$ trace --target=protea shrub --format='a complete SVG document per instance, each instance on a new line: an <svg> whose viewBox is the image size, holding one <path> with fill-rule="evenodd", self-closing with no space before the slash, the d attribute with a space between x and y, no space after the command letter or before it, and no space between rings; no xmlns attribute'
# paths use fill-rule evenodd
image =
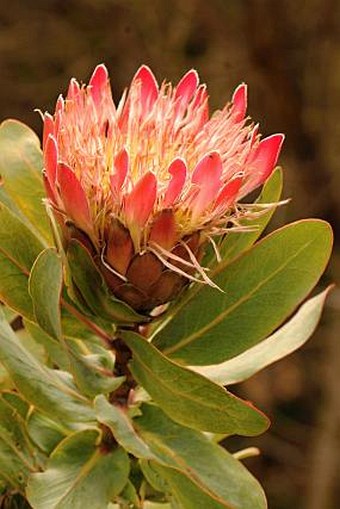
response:
<svg viewBox="0 0 340 509"><path fill-rule="evenodd" d="M107 69L99 64L86 87L72 78L65 99L58 97L54 115L44 113L43 152L36 134L18 121L8 120L0 126L0 506L40 509L267 509L265 493L240 460L259 451L249 448L231 455L219 442L230 435L254 436L266 431L270 422L261 410L231 393L226 387L242 381L301 346L313 332L319 320L328 289L304 302L324 271L331 252L332 236L329 224L318 220L302 220L285 226L259 240L281 198L282 172L276 165L283 140L282 133L262 138L256 125L246 116L247 90L243 83L236 89L230 102L220 111L209 115L207 90L192 69L174 86L164 81L160 87L149 68L141 66L117 106L113 103Z"/></svg>

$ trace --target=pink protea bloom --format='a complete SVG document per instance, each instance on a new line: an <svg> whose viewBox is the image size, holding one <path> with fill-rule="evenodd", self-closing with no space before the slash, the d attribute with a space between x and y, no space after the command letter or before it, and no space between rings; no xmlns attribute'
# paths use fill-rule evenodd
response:
<svg viewBox="0 0 340 509"><path fill-rule="evenodd" d="M139 311L146 312L173 299L190 280L210 281L199 263L203 246L215 236L223 234L235 215L238 201L265 181L275 167L284 137L278 134L261 139L256 126L246 117L247 89L244 83L236 89L230 103L209 118L207 86L200 84L196 70L189 70L176 86L164 82L159 86L150 69L144 65L139 69L116 107L113 101L106 66L98 65L87 86L80 86L75 79L71 80L66 98L58 97L54 116L44 114L44 177L47 195L66 239L76 236L89 251L114 295Z"/></svg>

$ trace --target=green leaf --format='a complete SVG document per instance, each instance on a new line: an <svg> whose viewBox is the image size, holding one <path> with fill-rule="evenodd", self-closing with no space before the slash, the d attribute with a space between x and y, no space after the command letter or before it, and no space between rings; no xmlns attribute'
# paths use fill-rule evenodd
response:
<svg viewBox="0 0 340 509"><path fill-rule="evenodd" d="M111 295L99 271L95 265L88 251L76 240L72 240L68 246L67 256L73 281L87 304L93 313L106 320L110 320L119 323L128 323L145 322L145 317L137 314L125 303L116 299Z"/></svg>
<svg viewBox="0 0 340 509"><path fill-rule="evenodd" d="M17 312L29 318L33 318L32 306L31 299L28 293L27 279L32 266L35 260L44 247L43 245L26 225L21 221L4 205L0 203L0 299Z"/></svg>
<svg viewBox="0 0 340 509"><path fill-rule="evenodd" d="M18 313L17 313L4 305L1 305L1 310L2 308L6 321L7 319L7 322L11 324L11 323L19 317Z"/></svg>
<svg viewBox="0 0 340 509"><path fill-rule="evenodd" d="M174 509L173 505L166 503L160 503L147 500L143 500L143 509ZM110 503L107 509L121 509L121 505L118 504L114 504ZM141 506L135 505L139 508Z"/></svg>
<svg viewBox="0 0 340 509"><path fill-rule="evenodd" d="M121 504L117 508L125 507L131 509L135 508L136 509L141 509L141 505L142 503L139 497L136 489L133 483L129 479L124 488L117 498ZM143 500L143 509L145 509L145 505ZM109 503L108 509L110 509L110 505Z"/></svg>
<svg viewBox="0 0 340 509"><path fill-rule="evenodd" d="M127 482L129 473L129 460L127 454L121 448L111 451L107 451L101 448L99 444L100 434L98 430L85 430L75 433L62 441L51 455L45 472L32 475L27 487L27 498L31 505L36 509L107 509L108 503L121 492Z"/></svg>
<svg viewBox="0 0 340 509"><path fill-rule="evenodd" d="M29 281L29 289L32 299L36 320L40 326L52 339L56 339L62 342L68 355L69 365L77 385L83 394L92 398L100 393L108 393L118 388L124 379L113 376L113 360L110 366L106 365L110 354L102 349L101 354L82 354L77 351L75 342L67 344L63 337L62 332L60 302L63 281L62 266L62 261L55 249L50 248L43 251L38 257L33 266ZM48 345L51 346L51 340Z"/></svg>
<svg viewBox="0 0 340 509"><path fill-rule="evenodd" d="M27 221L25 217L17 207L11 198L9 197L4 188L3 185L0 185L0 202L6 206L9 209L24 222ZM0 173L0 177L1 179L1 175ZM26 223L29 224L29 222ZM0 128L1 130L1 125Z"/></svg>
<svg viewBox="0 0 340 509"><path fill-rule="evenodd" d="M114 357L111 351L104 348L99 338L88 332L88 331L81 322L76 323L68 317L62 320L64 344L64 348L62 348L61 343L42 330L37 324L24 320L25 328L34 339L38 343L43 346L53 364L55 364L63 370L71 370L78 386L84 388L84 394L87 394L86 390L92 391L92 381L95 388L99 382L100 384L98 387L106 392L109 387L116 387L122 382L117 378L113 382L112 375L114 367ZM99 381L98 377L103 376L105 380ZM92 369L95 373L90 373Z"/></svg>
<svg viewBox="0 0 340 509"><path fill-rule="evenodd" d="M62 329L65 337L79 341L81 340L87 343L94 343L100 341L97 335L92 328L88 328L87 322L90 322L96 326L98 326L103 330L113 337L115 333L116 329L112 321L105 321L100 319L96 316L86 317L80 312L63 297L62 320Z"/></svg>
<svg viewBox="0 0 340 509"><path fill-rule="evenodd" d="M4 480L7 487L11 487L17 490L22 490L26 482L30 472L29 465L20 457L20 453L13 442L10 433L2 427L0 423L0 479Z"/></svg>
<svg viewBox="0 0 340 509"><path fill-rule="evenodd" d="M0 397L0 476L5 477L10 484L18 488L22 488L31 471L35 471L34 457L32 453L32 448L29 442L26 432L24 418L2 397Z"/></svg>
<svg viewBox="0 0 340 509"><path fill-rule="evenodd" d="M238 383L250 377L262 369L288 355L298 349L308 340L315 330L320 318L324 303L331 287L318 295L310 299L300 307L299 311L281 328L266 339L238 356L231 359L223 363L209 366L193 366L190 368L213 381L222 385L226 385Z"/></svg>
<svg viewBox="0 0 340 509"><path fill-rule="evenodd" d="M323 272L330 256L332 244L332 232L328 223L318 220L303 220L284 227L269 235L230 264L220 264L212 275L213 280L226 293L222 294L209 286L200 287L187 298L184 298L175 315L155 337L154 344L172 358L191 365L203 365L219 363L238 355L256 344L270 334L289 316L315 285Z"/></svg>
<svg viewBox="0 0 340 509"><path fill-rule="evenodd" d="M25 329L36 342L44 348L48 356L52 363L56 365L60 368L65 370L69 369L70 362L68 357L66 353L61 346L60 342L55 339L42 330L36 323L24 320Z"/></svg>
<svg viewBox="0 0 340 509"><path fill-rule="evenodd" d="M164 463L158 459L157 463L149 460L145 460L141 459L139 463L141 470L146 480L154 490L165 494L169 492L170 488L164 477L157 472L153 466L161 465ZM165 499L168 499L167 495Z"/></svg>
<svg viewBox="0 0 340 509"><path fill-rule="evenodd" d="M50 418L34 409L30 413L27 419L27 431L32 441L45 453L49 455L53 450L71 431L62 427L61 424L56 422Z"/></svg>
<svg viewBox="0 0 340 509"><path fill-rule="evenodd" d="M281 196L283 179L282 176L282 170L278 166L272 174L263 187L260 195L254 204L260 205L273 203L273 206L265 212L262 211L260 215L253 219L244 219L240 221L241 225L248 228L254 228L254 231L242 232L230 232L224 239L219 247L220 254L223 260L231 261L248 248L254 244L266 227L273 215L276 209L275 203L279 201ZM254 207L256 210L256 205Z"/></svg>
<svg viewBox="0 0 340 509"><path fill-rule="evenodd" d="M35 318L40 327L52 337L58 340L62 337L61 324L60 299L63 281L62 266L62 261L60 256L54 248L48 248L40 253L35 262L32 268L29 280L29 292L32 299Z"/></svg>
<svg viewBox="0 0 340 509"><path fill-rule="evenodd" d="M1 244L0 246L0 300L6 303L7 306L21 315L33 320L34 318L33 308L30 296L28 292L28 275L22 272L15 262L11 261L1 250Z"/></svg>
<svg viewBox="0 0 340 509"><path fill-rule="evenodd" d="M86 422L93 419L93 412L87 400L68 384L62 381L60 372L47 368L34 357L24 347L18 339L4 318L0 309L0 360L12 378L16 386L24 397L43 412L54 417L56 416L63 420Z"/></svg>
<svg viewBox="0 0 340 509"><path fill-rule="evenodd" d="M139 335L131 332L124 332L122 337L133 353L133 358L130 367L132 373L135 378L144 388L161 408L176 422L195 429L225 434L256 435L264 431L268 426L268 419L261 413L247 402L243 401L202 376L176 364L167 358L152 345Z"/></svg>
<svg viewBox="0 0 340 509"><path fill-rule="evenodd" d="M153 468L156 474L163 477L167 484L167 491L172 500L171 507L174 509L195 509L199 508L210 509L244 509L245 506L232 506L227 503L220 501L211 495L198 488L194 483L179 472L156 464L153 462L149 462L152 463L151 468ZM261 506L257 505L259 507L266 508L266 505L262 504Z"/></svg>
<svg viewBox="0 0 340 509"><path fill-rule="evenodd" d="M26 350L27 350L39 361L44 364L46 363L47 357L46 353L43 347L38 343L34 340L25 328L20 328L14 332L20 341Z"/></svg>
<svg viewBox="0 0 340 509"><path fill-rule="evenodd" d="M146 404L142 405L142 415L134 420L137 429L142 439L146 442L157 459L149 463L152 468L156 468L163 479L171 485L175 494L185 492L185 485L195 496L189 505L182 504L184 508L210 507L207 502L212 503L211 507L222 507L246 509L262 509L266 507L265 497L262 488L245 467L223 448L209 440L204 434L178 425L173 422L158 408L153 405ZM202 505L197 504L201 495ZM144 471L144 461L141 465ZM183 489L179 488L182 483ZM207 505L203 504L206 499Z"/></svg>
<svg viewBox="0 0 340 509"><path fill-rule="evenodd" d="M33 131L23 124L15 120L5 120L0 127L0 174L2 178L4 189L9 198L20 211L23 217L27 218L44 241L51 242L51 233L48 219L43 202L45 195L42 178L42 171L43 165L39 139Z"/></svg>
<svg viewBox="0 0 340 509"><path fill-rule="evenodd" d="M94 401L94 407L96 412L96 416L99 422L109 427L113 435L119 444L128 452L138 458L151 459L155 458L150 449L138 435L133 426L133 424L124 410L116 406L109 403L104 396L100 395Z"/></svg>
<svg viewBox="0 0 340 509"><path fill-rule="evenodd" d="M108 357L111 352L105 352L103 348L103 354L95 354L83 355L76 352L71 347L69 351L70 359L70 371L71 369L75 381L82 394L84 394L92 399L99 394L107 394L118 389L124 381L126 377L116 377L113 372L114 366L112 365L108 365Z"/></svg>
<svg viewBox="0 0 340 509"><path fill-rule="evenodd" d="M16 414L18 413L22 418L22 419L26 420L27 415L30 408L30 406L18 393L9 391L5 391L1 393L1 398L12 408L14 413Z"/></svg>
<svg viewBox="0 0 340 509"><path fill-rule="evenodd" d="M153 465L161 465L162 461L155 462L148 460L144 460L139 460L139 465L144 476L146 480L154 490L160 492L164 494L168 493L170 488L169 488L168 484L164 478L153 468ZM165 495L166 499L170 498Z"/></svg>

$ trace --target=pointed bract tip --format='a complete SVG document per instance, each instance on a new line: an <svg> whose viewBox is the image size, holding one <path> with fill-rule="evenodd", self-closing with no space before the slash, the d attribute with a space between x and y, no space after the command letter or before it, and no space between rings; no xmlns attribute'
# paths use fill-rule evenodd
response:
<svg viewBox="0 0 340 509"><path fill-rule="evenodd" d="M219 180L220 176L222 172L222 160L218 151L212 151L205 155L197 164L193 172L192 177L192 183L202 184L204 182L211 184L213 180L214 181Z"/></svg>
<svg viewBox="0 0 340 509"><path fill-rule="evenodd" d="M157 180L155 174L149 171L143 175L135 185L133 189L125 198L125 212L128 223L132 224L134 223L141 227L143 227L147 221L153 209L157 194Z"/></svg>
<svg viewBox="0 0 340 509"><path fill-rule="evenodd" d="M48 138L50 134L54 134L55 126L53 117L47 111L44 115L43 134L43 149L45 149L46 143Z"/></svg>
<svg viewBox="0 0 340 509"><path fill-rule="evenodd" d="M95 69L90 79L89 84L89 88L91 92L94 102L97 106L100 103L101 99L102 92L104 88L108 82L109 77L107 67L103 64L99 64Z"/></svg>
<svg viewBox="0 0 340 509"><path fill-rule="evenodd" d="M129 167L129 155L125 147L114 157L114 168L115 172L110 178L111 189L114 195L117 195L121 189L126 179Z"/></svg>
<svg viewBox="0 0 340 509"><path fill-rule="evenodd" d="M216 197L220 188L222 171L223 167L220 154L216 151L212 151L203 157L196 166L192 175L192 183L198 186L198 191L193 200L191 208L192 212L192 219L196 220L199 216L211 203Z"/></svg>
<svg viewBox="0 0 340 509"><path fill-rule="evenodd" d="M241 187L243 180L243 176L239 176L234 178L225 184L218 196L215 205L215 210L221 206L225 209L229 207L237 198L238 193Z"/></svg>
<svg viewBox="0 0 340 509"><path fill-rule="evenodd" d="M75 78L72 78L70 81L68 90L66 98L67 100L71 100L75 98L78 94L80 91L80 86L78 82Z"/></svg>
<svg viewBox="0 0 340 509"><path fill-rule="evenodd" d="M44 149L44 166L46 173L48 179L52 188L54 187L56 179L58 151L56 139L52 133L50 133L47 138Z"/></svg>
<svg viewBox="0 0 340 509"><path fill-rule="evenodd" d="M114 164L116 168L123 168L125 173L127 172L129 164L129 154L126 148L124 146L117 154L114 159Z"/></svg>
<svg viewBox="0 0 340 509"><path fill-rule="evenodd" d="M172 177L169 184L164 196L163 205L165 207L170 207L180 196L186 181L187 169L186 163L184 159L180 157L176 157L170 164L168 168L168 172Z"/></svg>
<svg viewBox="0 0 340 509"><path fill-rule="evenodd" d="M158 89L158 84L153 72L152 71L150 67L144 64L138 68L138 69L134 76L132 81L139 80L140 80L144 83L152 82Z"/></svg>
<svg viewBox="0 0 340 509"><path fill-rule="evenodd" d="M151 227L149 241L154 243L169 251L173 248L177 240L176 221L174 215L173 210L169 209L164 209L155 219Z"/></svg>
<svg viewBox="0 0 340 509"><path fill-rule="evenodd" d="M254 159L252 162L252 164L257 171L257 178L255 178L253 182L252 189L261 184L269 177L275 167L280 154L280 153L285 136L281 133L277 133L269 136L261 140L256 150Z"/></svg>
<svg viewBox="0 0 340 509"><path fill-rule="evenodd" d="M65 103L64 104L64 99L62 95L63 94L60 94L57 99L55 111L56 114L60 112L63 112Z"/></svg>
<svg viewBox="0 0 340 509"><path fill-rule="evenodd" d="M59 194L63 204L66 213L73 222L81 229L91 235L92 227L91 216L88 201L84 190L79 180L70 167L66 164L59 162L57 166L57 181L59 189Z"/></svg>
<svg viewBox="0 0 340 509"><path fill-rule="evenodd" d="M240 121L244 119L246 113L247 107L247 86L245 83L241 83L235 90L232 99L232 111L235 116L235 121Z"/></svg>
<svg viewBox="0 0 340 509"><path fill-rule="evenodd" d="M277 133L269 136L260 141L260 145L263 151L267 153L273 167L275 166L279 156L285 137L285 135L281 133Z"/></svg>
<svg viewBox="0 0 340 509"><path fill-rule="evenodd" d="M154 103L158 96L159 90L158 83L153 73L149 67L143 64L138 70L134 76L132 82L140 81L142 89L141 88L142 100L145 106L146 102L150 101L151 106Z"/></svg>
<svg viewBox="0 0 340 509"><path fill-rule="evenodd" d="M93 72L91 77L89 81L89 85L94 86L102 85L104 83L108 80L109 76L109 73L104 63L97 65Z"/></svg>
<svg viewBox="0 0 340 509"><path fill-rule="evenodd" d="M189 102L192 97L197 89L199 82L199 75L195 69L191 69L183 76L176 87L175 98L181 97L185 100Z"/></svg>

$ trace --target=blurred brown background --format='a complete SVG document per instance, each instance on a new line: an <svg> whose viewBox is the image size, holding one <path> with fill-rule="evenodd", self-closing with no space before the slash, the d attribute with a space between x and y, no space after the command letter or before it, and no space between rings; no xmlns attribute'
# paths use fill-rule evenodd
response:
<svg viewBox="0 0 340 509"><path fill-rule="evenodd" d="M274 226L303 217L316 216L330 220L337 236L340 225L340 0L43 0L1 0L0 8L0 118L17 117L41 133L41 121L34 108L52 110L57 94L65 91L71 76L86 81L97 63L104 61L109 68L115 97L119 96L141 63L149 64L159 79L177 80L188 68L195 67L209 87L212 109L223 106L238 83L245 80L250 86L249 113L261 123L262 133L285 132L287 137L281 163L285 169L285 197L292 197L292 202L277 213ZM253 378L239 389L272 417L273 425L269 432L258 439L236 441L231 447L259 445L263 456L247 461L248 465L266 487L270 509L336 509L340 507L339 464L340 428L340 342L340 290L336 289L330 298L319 330L303 350ZM331 265L321 285L340 279L339 235Z"/></svg>

